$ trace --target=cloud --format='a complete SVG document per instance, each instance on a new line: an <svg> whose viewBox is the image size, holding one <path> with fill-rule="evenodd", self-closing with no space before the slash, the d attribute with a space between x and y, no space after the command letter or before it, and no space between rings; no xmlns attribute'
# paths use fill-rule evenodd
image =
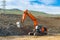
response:
<svg viewBox="0 0 60 40"><path fill-rule="evenodd" d="M41 4L41 5L34 3L32 6L30 3L32 0L5 0L7 1L7 4L6 8L8 9L17 8L21 10L25 10L25 9L37 11L40 11L51 14L60 14L60 7L58 6L47 6L56 2L54 1L56 0L37 0L40 1L44 4ZM36 0L33 0L34 1ZM0 7L1 7L1 6L0 5Z"/></svg>
<svg viewBox="0 0 60 40"><path fill-rule="evenodd" d="M36 11L40 11L51 14L60 14L60 7L52 6L47 6L43 4L41 5L37 4L31 5L29 1L24 1L26 0L22 1L21 0L18 2L20 2L18 6L19 9L23 10L27 9ZM52 2L49 2L50 5Z"/></svg>
<svg viewBox="0 0 60 40"><path fill-rule="evenodd" d="M0 0L0 1L4 1L2 0Z"/></svg>
<svg viewBox="0 0 60 40"><path fill-rule="evenodd" d="M46 5L54 4L56 1L57 0L38 0L41 2Z"/></svg>
<svg viewBox="0 0 60 40"><path fill-rule="evenodd" d="M26 7L30 10L40 11L50 14L60 14L60 7L49 6L43 5L32 5L34 6Z"/></svg>
<svg viewBox="0 0 60 40"><path fill-rule="evenodd" d="M6 2L11 2L16 0L6 0Z"/></svg>
<svg viewBox="0 0 60 40"><path fill-rule="evenodd" d="M12 6L6 6L6 9L10 9L17 8L17 6L10 5Z"/></svg>
<svg viewBox="0 0 60 40"><path fill-rule="evenodd" d="M5 0L6 1L9 2L15 1L13 0ZM0 0L1 1L5 1L1 0Z"/></svg>
<svg viewBox="0 0 60 40"><path fill-rule="evenodd" d="M0 7L2 3L3 2L0 2Z"/></svg>

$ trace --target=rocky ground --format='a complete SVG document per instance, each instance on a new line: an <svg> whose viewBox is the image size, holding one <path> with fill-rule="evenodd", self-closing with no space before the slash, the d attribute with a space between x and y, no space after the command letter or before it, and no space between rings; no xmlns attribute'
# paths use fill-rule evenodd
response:
<svg viewBox="0 0 60 40"><path fill-rule="evenodd" d="M18 21L21 21L21 15L11 14L0 14L0 36L8 35L6 36L11 35L27 35L29 31L32 31L33 27L33 22L31 19L30 20L28 16L27 18L23 24L23 26L21 23L22 28L18 28L16 25L17 20ZM41 24L42 24L47 27L48 31L48 33L52 33L52 34L56 33L56 34L60 33L60 17L46 17L42 16L38 16L36 17L40 25Z"/></svg>

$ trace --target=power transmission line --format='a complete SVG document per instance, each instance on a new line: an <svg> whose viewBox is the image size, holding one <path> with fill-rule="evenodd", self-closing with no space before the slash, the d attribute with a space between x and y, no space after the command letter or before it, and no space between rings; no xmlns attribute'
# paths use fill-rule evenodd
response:
<svg viewBox="0 0 60 40"><path fill-rule="evenodd" d="M2 9L3 13L5 13L6 5L6 0L3 0L2 2L2 6L3 6L2 8L3 10Z"/></svg>

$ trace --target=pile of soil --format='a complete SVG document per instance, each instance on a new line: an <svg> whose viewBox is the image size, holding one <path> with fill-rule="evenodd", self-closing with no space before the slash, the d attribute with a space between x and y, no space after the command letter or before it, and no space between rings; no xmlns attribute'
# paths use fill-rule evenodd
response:
<svg viewBox="0 0 60 40"><path fill-rule="evenodd" d="M21 21L21 18L22 16L21 15L16 15L16 14L0 14L0 34L1 36L7 35L8 36L8 35L27 35L29 31L33 31L31 29L33 29L32 25L25 25L24 26L22 25L22 27L20 28L17 27L16 22L18 21L18 22ZM24 24L27 24L24 22ZM30 29L30 28L32 28Z"/></svg>
<svg viewBox="0 0 60 40"><path fill-rule="evenodd" d="M0 14L0 35L4 36L5 35L27 35L29 31L32 31L34 27L33 28L34 24L33 26L33 22L28 16L27 18L23 24L24 25L21 24L22 27L20 28L17 27L16 24L17 21L21 21L21 19L22 15L10 14ZM39 25L42 24L47 27L48 31L48 33L60 33L60 17L48 17L38 16L36 17L39 23Z"/></svg>

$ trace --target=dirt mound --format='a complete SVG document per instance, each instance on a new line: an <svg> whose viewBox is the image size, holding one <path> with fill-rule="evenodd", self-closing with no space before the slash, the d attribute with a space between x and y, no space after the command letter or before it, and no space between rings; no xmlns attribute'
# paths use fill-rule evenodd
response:
<svg viewBox="0 0 60 40"><path fill-rule="evenodd" d="M31 29L29 29L33 26L28 25L24 25L24 27L20 28L17 27L16 24L17 21L20 21L21 17L21 15L9 14L1 14L0 17L0 35L3 35L1 36L6 35L27 35L28 33ZM24 24L25 24L25 23L24 22ZM23 26L23 25L22 24L22 26ZM28 27L29 26L31 27Z"/></svg>
<svg viewBox="0 0 60 40"><path fill-rule="evenodd" d="M44 17L38 16L39 21L38 19L39 23L40 24L46 25L48 29L48 33L60 33L60 17Z"/></svg>
<svg viewBox="0 0 60 40"><path fill-rule="evenodd" d="M16 22L21 20L21 15L11 14L0 14L0 35L27 35L29 31L32 31L33 27L33 21L31 19L30 20L28 16L26 20L25 21L23 26L22 24L23 27L22 28L18 28L15 23L16 23ZM45 25L48 29L48 33L60 33L60 17L46 17L38 16L37 19L39 23L40 24L41 24Z"/></svg>

